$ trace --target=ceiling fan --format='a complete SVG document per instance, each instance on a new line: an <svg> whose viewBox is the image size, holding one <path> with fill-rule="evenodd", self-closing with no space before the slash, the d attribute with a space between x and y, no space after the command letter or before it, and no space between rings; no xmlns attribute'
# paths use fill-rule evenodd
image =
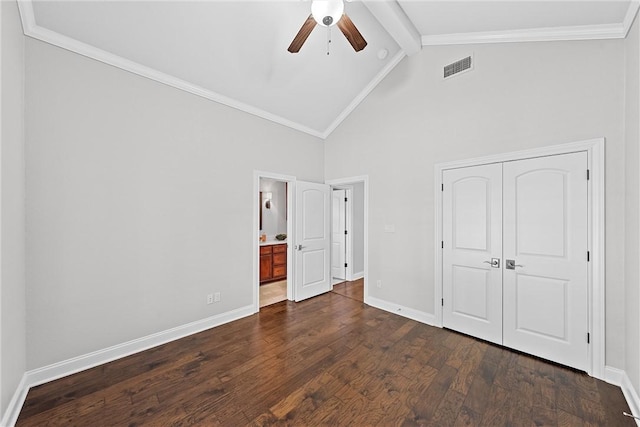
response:
<svg viewBox="0 0 640 427"><path fill-rule="evenodd" d="M337 24L342 32L357 53L366 47L367 43L361 34L348 16L344 12L344 5L343 0L312 0L311 7L311 14L305 21L289 47L288 51L292 53L298 53L302 46L316 25L320 25L329 28Z"/></svg>

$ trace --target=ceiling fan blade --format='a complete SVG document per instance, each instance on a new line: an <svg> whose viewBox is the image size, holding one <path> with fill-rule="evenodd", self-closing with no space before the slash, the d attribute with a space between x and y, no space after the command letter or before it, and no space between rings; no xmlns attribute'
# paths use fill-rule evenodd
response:
<svg viewBox="0 0 640 427"><path fill-rule="evenodd" d="M346 14L343 14L342 18L338 21L337 25L357 53L367 46L367 42L363 37L351 20Z"/></svg>
<svg viewBox="0 0 640 427"><path fill-rule="evenodd" d="M299 52L302 46L305 42L308 37L317 24L315 20L311 14L309 16L302 26L290 45L288 49L289 52L295 53Z"/></svg>

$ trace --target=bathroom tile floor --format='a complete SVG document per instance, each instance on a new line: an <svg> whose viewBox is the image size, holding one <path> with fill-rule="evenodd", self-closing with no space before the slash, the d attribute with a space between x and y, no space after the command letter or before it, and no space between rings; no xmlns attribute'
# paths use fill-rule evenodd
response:
<svg viewBox="0 0 640 427"><path fill-rule="evenodd" d="M260 307L264 307L281 301L286 300L287 288L287 281L285 280L276 282L270 283L260 286Z"/></svg>

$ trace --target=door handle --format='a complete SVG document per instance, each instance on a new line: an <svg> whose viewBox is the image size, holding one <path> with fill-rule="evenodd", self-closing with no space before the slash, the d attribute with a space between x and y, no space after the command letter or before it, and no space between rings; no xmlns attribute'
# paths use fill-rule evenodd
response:
<svg viewBox="0 0 640 427"><path fill-rule="evenodd" d="M500 266L500 259L498 258L492 258L491 261L483 261L483 263L485 263L490 264L492 268L499 268Z"/></svg>
<svg viewBox="0 0 640 427"><path fill-rule="evenodd" d="M516 264L515 265L515 260L511 260L507 259L506 262L506 266L505 264L506 269L515 270L516 267L524 267L524 265Z"/></svg>
<svg viewBox="0 0 640 427"><path fill-rule="evenodd" d="M299 251L300 251L305 247L301 245L297 245L296 249Z"/></svg>

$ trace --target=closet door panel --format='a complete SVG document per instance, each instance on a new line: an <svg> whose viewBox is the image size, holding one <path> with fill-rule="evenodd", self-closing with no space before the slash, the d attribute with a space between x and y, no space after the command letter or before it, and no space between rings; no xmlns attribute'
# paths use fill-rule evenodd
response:
<svg viewBox="0 0 640 427"><path fill-rule="evenodd" d="M587 333L588 329L587 214L587 153L581 152L562 155L529 159L504 163L503 175L504 257L505 261L503 294L504 302L503 345L585 371L588 365ZM508 261L513 260L511 269Z"/></svg>
<svg viewBox="0 0 640 427"><path fill-rule="evenodd" d="M492 164L444 171L443 176L443 324L446 327L496 343L502 343L502 275L499 263L502 251L502 220L501 189L502 164ZM496 259L499 264L492 266L492 259Z"/></svg>

